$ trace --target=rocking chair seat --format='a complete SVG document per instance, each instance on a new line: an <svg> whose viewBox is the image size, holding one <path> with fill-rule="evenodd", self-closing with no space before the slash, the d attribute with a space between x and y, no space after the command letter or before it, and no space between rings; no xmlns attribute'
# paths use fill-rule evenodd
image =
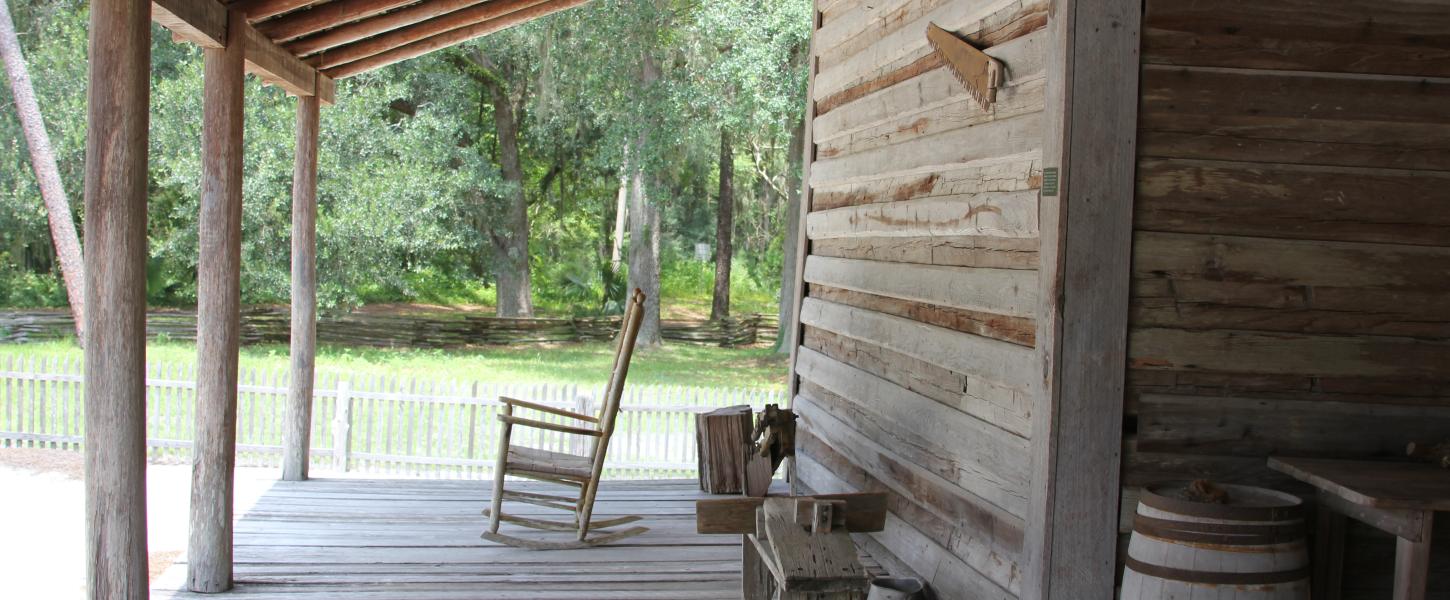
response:
<svg viewBox="0 0 1450 600"><path fill-rule="evenodd" d="M507 471L522 471L554 475L571 479L589 480L592 469L591 458L533 448L510 445L508 449L508 458Z"/></svg>

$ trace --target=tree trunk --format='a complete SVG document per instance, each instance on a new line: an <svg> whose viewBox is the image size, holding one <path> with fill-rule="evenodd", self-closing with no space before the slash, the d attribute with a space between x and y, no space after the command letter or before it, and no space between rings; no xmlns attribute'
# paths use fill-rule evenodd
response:
<svg viewBox="0 0 1450 600"><path fill-rule="evenodd" d="M55 158L32 85L7 2L0 0L0 57L4 62L15 100L16 111L30 151L33 167L47 214L54 247L57 255L76 329L77 340L84 340L84 266L81 247L72 212L62 184Z"/></svg>
<svg viewBox="0 0 1450 600"><path fill-rule="evenodd" d="M715 268L715 279L711 313L710 318L714 320L729 316L730 308L730 293L731 261L733 256L734 202L733 175L733 152L729 131L722 128L719 161L719 192L717 206Z"/></svg>
<svg viewBox="0 0 1450 600"><path fill-rule="evenodd" d="M630 233L629 256L629 281L631 289L640 289L646 296L643 318L639 329L637 345L656 346L663 344L660 322L660 266L659 259L660 237L660 210L649 200L645 170L650 154L647 147L648 136L641 133L631 154L633 164L631 203L629 210ZM646 51L642 58L640 83L642 92L646 92L661 77L659 67L654 57Z"/></svg>
<svg viewBox="0 0 1450 600"><path fill-rule="evenodd" d="M630 159L626 150L620 171L619 186L616 201L616 208L610 259L613 271L618 271L621 264L628 210L628 202L630 179Z"/></svg>
<svg viewBox="0 0 1450 600"><path fill-rule="evenodd" d="M529 261L529 222L524 185L524 178L519 155L519 122L515 107L506 87L497 83L489 83L499 150L499 163L507 189L505 210L501 221L497 221L490 234L494 255L495 274L497 285L497 315L503 317L533 317L531 293L531 275Z"/></svg>
<svg viewBox="0 0 1450 600"><path fill-rule="evenodd" d="M803 118L793 127L788 154L790 162L788 170L786 189L787 195L785 236L783 242L783 259L776 352L790 354L789 333L794 331L795 277L800 231L801 200L803 196L802 165L804 158L804 134L805 122Z"/></svg>

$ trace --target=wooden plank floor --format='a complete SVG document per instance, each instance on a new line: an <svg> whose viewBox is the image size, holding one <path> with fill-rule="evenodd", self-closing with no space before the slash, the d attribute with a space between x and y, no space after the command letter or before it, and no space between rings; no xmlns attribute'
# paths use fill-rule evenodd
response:
<svg viewBox="0 0 1450 600"><path fill-rule="evenodd" d="M582 550L532 551L501 546L478 538L487 521L480 513L491 497L489 481L319 479L306 482L275 482L235 524L235 588L231 594L254 599L336 598L577 600L588 599L708 599L740 597L739 536L699 535L694 532L694 501L705 496L693 480L605 482L596 507L596 518L641 514L650 532L615 545ZM184 558L158 579L152 598L195 599L213 597L176 591L185 586ZM561 512L518 503L507 503L505 511L558 518ZM556 494L567 489L535 483L510 483L508 488ZM504 524L504 533L537 536L541 533ZM569 534L551 534L562 541Z"/></svg>

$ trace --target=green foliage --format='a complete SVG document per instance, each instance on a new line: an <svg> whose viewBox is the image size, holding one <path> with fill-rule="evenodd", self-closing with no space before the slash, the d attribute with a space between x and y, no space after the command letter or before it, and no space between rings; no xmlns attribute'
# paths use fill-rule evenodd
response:
<svg viewBox="0 0 1450 600"><path fill-rule="evenodd" d="M499 170L499 142L486 82L502 82L520 104L520 150L530 227L529 252L535 303L543 312L576 314L617 311L625 274L610 271L609 254L619 177L627 146L644 139L647 154L630 158L650 171L654 200L662 208L666 307L690 311L710 298L710 266L683 259L697 242L713 242L717 152L720 128L735 131L737 196L736 262L732 285L735 304L773 313L780 269L785 183L795 164L786 147L804 109L805 58L812 14L809 0L722 0L702 4L677 0L602 0L338 84L337 104L322 111L318 233L319 301L329 311L378 302L490 305L494 301L493 248L488 235L510 192ZM154 28L150 166L148 299L157 306L195 303L203 64L199 48L176 42L160 27ZM286 303L289 296L292 156L295 100L249 77L246 90L242 290L245 303ZM79 223L84 168L87 4L82 0L10 0L69 197ZM45 216L17 121L0 93L0 306L51 306L65 303L53 266ZM645 87L640 74L646 57L660 68L660 80Z"/></svg>

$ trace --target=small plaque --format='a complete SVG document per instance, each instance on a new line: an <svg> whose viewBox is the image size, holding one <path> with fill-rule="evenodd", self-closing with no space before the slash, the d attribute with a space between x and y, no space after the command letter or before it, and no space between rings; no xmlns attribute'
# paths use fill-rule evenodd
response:
<svg viewBox="0 0 1450 600"><path fill-rule="evenodd" d="M1044 196L1054 197L1058 195L1059 181L1059 169L1054 167L1051 167L1043 169L1042 194Z"/></svg>

